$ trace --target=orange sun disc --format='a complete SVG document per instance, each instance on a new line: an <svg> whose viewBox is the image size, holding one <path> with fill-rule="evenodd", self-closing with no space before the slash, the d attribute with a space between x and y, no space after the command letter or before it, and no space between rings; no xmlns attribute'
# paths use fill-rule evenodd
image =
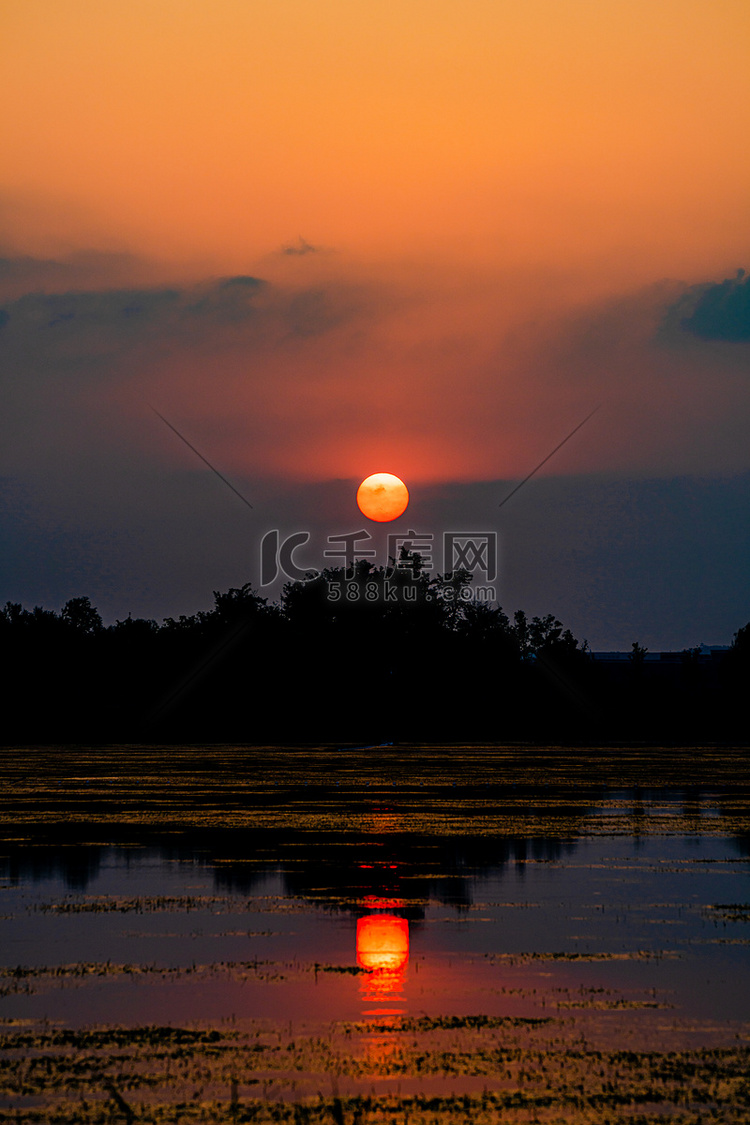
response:
<svg viewBox="0 0 750 1125"><path fill-rule="evenodd" d="M409 501L409 493L403 481L397 476L387 473L376 473L369 476L360 484L356 499L361 512L370 519L377 522L389 522L399 517L407 508Z"/></svg>

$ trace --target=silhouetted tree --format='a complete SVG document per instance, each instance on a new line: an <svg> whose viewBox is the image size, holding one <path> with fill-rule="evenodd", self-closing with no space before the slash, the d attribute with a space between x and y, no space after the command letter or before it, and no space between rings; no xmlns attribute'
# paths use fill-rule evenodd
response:
<svg viewBox="0 0 750 1125"><path fill-rule="evenodd" d="M419 554L406 548L385 568L361 560L285 586L281 605L267 603L249 584L215 593L212 609L162 621L128 617L106 628L87 596L70 599L60 612L8 602L0 611L0 656L4 656L4 738L16 741L153 740L280 742L288 739L358 741L504 739L654 738L704 735L713 739L745 729L746 698L750 679L750 622L737 632L718 679L715 659L708 660L697 648L685 650L682 662L645 661L647 648L634 641L629 664L608 670L593 661L587 647L552 614L530 618L519 609L511 621L502 608L472 599L469 571L430 577Z"/></svg>
<svg viewBox="0 0 750 1125"><path fill-rule="evenodd" d="M103 627L102 618L96 609L92 606L89 598L84 596L68 600L64 606L60 615L63 622L77 633L81 635L92 636L100 632Z"/></svg>

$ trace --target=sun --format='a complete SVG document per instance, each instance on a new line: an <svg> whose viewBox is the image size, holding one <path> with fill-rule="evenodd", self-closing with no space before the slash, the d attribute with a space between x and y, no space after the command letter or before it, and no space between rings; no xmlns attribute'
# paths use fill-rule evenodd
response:
<svg viewBox="0 0 750 1125"><path fill-rule="evenodd" d="M376 473L369 476L360 484L356 499L361 512L370 519L377 522L389 522L399 517L407 508L409 501L409 493L403 481L398 477L389 473Z"/></svg>

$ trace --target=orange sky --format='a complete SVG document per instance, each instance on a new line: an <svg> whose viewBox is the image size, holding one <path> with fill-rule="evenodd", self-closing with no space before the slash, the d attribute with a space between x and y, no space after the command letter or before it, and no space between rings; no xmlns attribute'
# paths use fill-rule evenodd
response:
<svg viewBox="0 0 750 1125"><path fill-rule="evenodd" d="M347 0L1 0L4 112L0 127L7 240L17 249L56 254L83 246L131 251L226 271L243 270L298 236L359 262L431 261L483 267L542 264L604 280L690 275L729 267L748 243L750 170L747 76L750 6L739 0Z"/></svg>
<svg viewBox="0 0 750 1125"><path fill-rule="evenodd" d="M0 251L62 260L66 268L25 290L18 279L7 333L17 377L28 399L9 438L19 458L58 458L61 422L148 457L185 458L154 433L150 401L233 474L360 479L374 471L394 471L407 481L522 477L599 402L604 406L581 440L568 446L545 472L631 471L640 473L731 472L747 468L745 361L733 346L658 342L659 319L687 286L731 276L750 260L750 103L746 89L750 23L746 0L197 0L0 0L3 98ZM182 285L178 303L155 293L133 300L100 295L129 281ZM241 307L211 282L236 272L266 281ZM38 291L90 289L51 323ZM37 390L40 370L65 374Z"/></svg>
<svg viewBox="0 0 750 1125"><path fill-rule="evenodd" d="M726 641L747 618L747 499L750 477L750 283L736 271L750 268L750 0L0 0L0 488L1 598L59 606L70 596L90 595L106 617L190 612L206 606L206 592L258 580L258 545L269 528L325 536L362 527L355 488L371 472L395 472L410 490L406 519L418 531L498 529L502 566L497 598L505 607L555 613L596 648L627 648L636 637L651 647ZM250 512L149 409L159 411L253 503ZM502 499L596 406L596 414L505 507Z"/></svg>

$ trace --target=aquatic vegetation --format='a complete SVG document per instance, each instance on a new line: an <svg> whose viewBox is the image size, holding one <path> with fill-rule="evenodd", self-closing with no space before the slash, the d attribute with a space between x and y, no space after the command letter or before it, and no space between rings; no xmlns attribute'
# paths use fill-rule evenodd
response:
<svg viewBox="0 0 750 1125"><path fill-rule="evenodd" d="M715 913L718 920L724 922L750 921L750 903L735 903L731 904L711 904L709 910Z"/></svg>
<svg viewBox="0 0 750 1125"><path fill-rule="evenodd" d="M357 1054L358 1043L346 1054L337 1039L278 1036L260 1031L161 1027L117 1028L7 1035L0 1040L0 1097L14 1099L17 1120L24 1122L98 1122L117 1111L143 1122L299 1121L387 1122L413 1119L420 1122L491 1121L498 1112L510 1121L611 1122L660 1119L665 1113L673 1120L697 1122L720 1113L722 1122L744 1122L750 1105L750 1047L661 1052L601 1051L578 1045L543 1044L525 1046L502 1039L507 1027L469 1017L430 1026L429 1031L444 1036L469 1031L474 1038L462 1045L454 1038L441 1050L407 1045L378 1062ZM352 1092L351 1080L364 1077L411 1083L409 1093L384 1086L376 1093ZM397 1032L403 1040L428 1028L413 1020Z"/></svg>
<svg viewBox="0 0 750 1125"><path fill-rule="evenodd" d="M243 1122L336 1125L653 1125L744 1124L750 1117L750 1018L741 1003L750 905L744 899L750 831L750 756L740 748L592 749L505 747L400 747L367 754L330 747L278 749L221 746L10 749L0 768L0 909L11 940L0 965L0 1118L27 1125ZM357 963L355 936L359 919L394 916L409 939L397 964L379 969ZM717 1002L703 979L716 963L732 982ZM169 774L154 769L160 755L169 754Z"/></svg>

